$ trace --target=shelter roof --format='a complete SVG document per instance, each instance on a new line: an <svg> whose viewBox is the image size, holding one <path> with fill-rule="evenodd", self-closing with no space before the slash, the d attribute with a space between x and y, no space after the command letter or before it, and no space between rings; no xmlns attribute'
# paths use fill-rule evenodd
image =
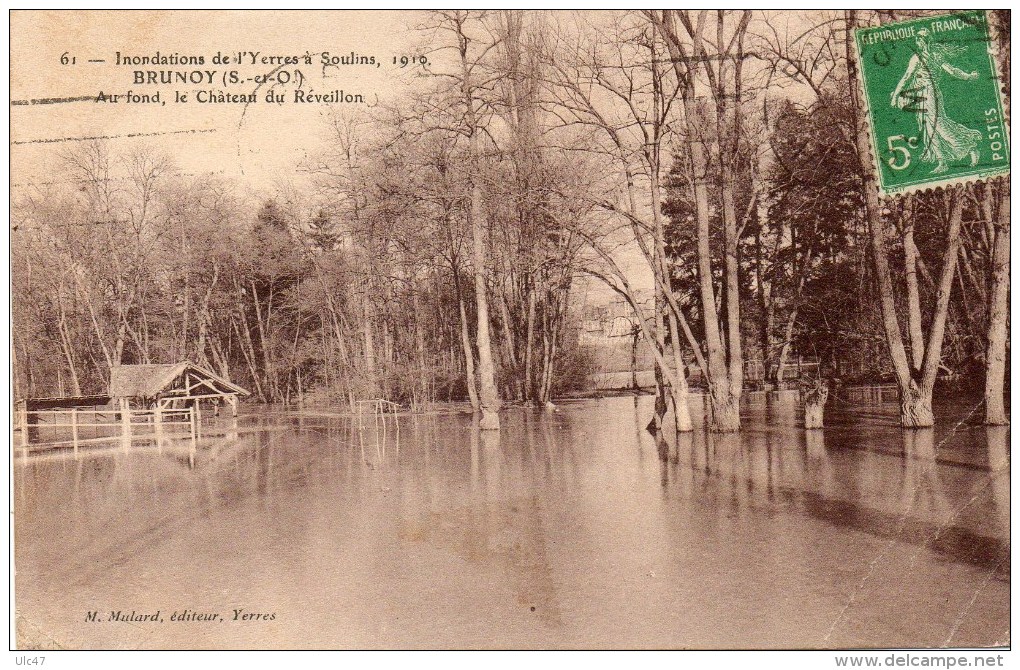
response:
<svg viewBox="0 0 1020 670"><path fill-rule="evenodd" d="M249 391L190 361L185 361L171 364L142 364L113 366L111 370L110 393L111 397L125 397L154 398L166 395L178 395L180 390L173 387L175 382L187 374L202 382L207 392L220 393L224 395L233 394L250 395Z"/></svg>

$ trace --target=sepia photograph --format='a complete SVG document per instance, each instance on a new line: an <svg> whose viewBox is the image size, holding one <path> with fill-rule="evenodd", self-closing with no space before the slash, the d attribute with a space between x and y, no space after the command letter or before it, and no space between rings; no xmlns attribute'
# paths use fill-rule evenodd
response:
<svg viewBox="0 0 1020 670"><path fill-rule="evenodd" d="M10 650L21 666L61 651L641 650L743 652L746 663L783 651L794 667L1003 666L1010 650L1010 10L716 9L620 10L10 10L9 145Z"/></svg>

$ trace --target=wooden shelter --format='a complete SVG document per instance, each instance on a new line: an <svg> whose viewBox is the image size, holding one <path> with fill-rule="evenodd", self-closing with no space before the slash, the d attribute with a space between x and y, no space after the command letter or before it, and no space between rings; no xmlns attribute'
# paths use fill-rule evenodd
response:
<svg viewBox="0 0 1020 670"><path fill-rule="evenodd" d="M171 364L143 364L114 366L111 370L109 395L124 409L129 409L133 402L136 406L162 409L196 405L202 400L220 400L230 406L233 416L237 415L238 396L250 395L249 391L190 361Z"/></svg>

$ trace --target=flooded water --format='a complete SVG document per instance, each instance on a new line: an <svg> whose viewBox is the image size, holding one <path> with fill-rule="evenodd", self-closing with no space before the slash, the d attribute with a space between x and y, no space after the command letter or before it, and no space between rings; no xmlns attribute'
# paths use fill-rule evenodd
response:
<svg viewBox="0 0 1020 670"><path fill-rule="evenodd" d="M1008 431L961 423L973 406L938 406L941 425L933 431L901 431L893 403L829 409L826 430L805 432L795 404L756 398L746 405L740 435L687 434L659 445L643 428L651 415L650 397L565 402L557 412L507 409L500 434L478 432L469 415L387 417L386 421L324 416L250 415L208 431L193 454L184 442L16 458L14 465L18 629L22 644L82 648L771 648L992 646L1009 644L1010 565ZM159 613L155 621L108 620L118 610L124 620Z"/></svg>

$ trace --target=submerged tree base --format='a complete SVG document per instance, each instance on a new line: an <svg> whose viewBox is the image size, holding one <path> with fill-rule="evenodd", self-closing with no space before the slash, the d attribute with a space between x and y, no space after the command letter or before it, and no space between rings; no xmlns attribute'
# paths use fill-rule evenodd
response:
<svg viewBox="0 0 1020 670"><path fill-rule="evenodd" d="M1005 411L1002 394L995 394L990 396L986 394L985 400L986 410L984 424L992 426L1005 426L1010 424L1009 420Z"/></svg>
<svg viewBox="0 0 1020 670"><path fill-rule="evenodd" d="M646 426L646 430L653 435L663 435L671 425L676 433L687 433L693 431L693 425L686 393L683 400L672 398L666 410L661 416L656 412Z"/></svg>
<svg viewBox="0 0 1020 670"><path fill-rule="evenodd" d="M500 420L497 412L483 408L481 414L482 414L479 423L479 428L482 430L500 430Z"/></svg>
<svg viewBox="0 0 1020 670"><path fill-rule="evenodd" d="M678 433L693 432L693 424L686 392L681 399L676 399L674 403L674 408L675 428Z"/></svg>
<svg viewBox="0 0 1020 670"><path fill-rule="evenodd" d="M806 429L819 429L824 427L824 404L816 401L806 401L804 419Z"/></svg>
<svg viewBox="0 0 1020 670"><path fill-rule="evenodd" d="M818 429L824 427L824 410L828 395L828 385L820 380L814 387L805 392L804 399L805 404L804 413L805 429Z"/></svg>
<svg viewBox="0 0 1020 670"><path fill-rule="evenodd" d="M905 428L928 428L934 426L934 417L932 407L932 397L921 394L912 393L902 394L901 405L901 425Z"/></svg>
<svg viewBox="0 0 1020 670"><path fill-rule="evenodd" d="M737 432L740 428L739 398L729 397L724 400L718 401L713 397L712 410L712 419L710 429L714 432Z"/></svg>

